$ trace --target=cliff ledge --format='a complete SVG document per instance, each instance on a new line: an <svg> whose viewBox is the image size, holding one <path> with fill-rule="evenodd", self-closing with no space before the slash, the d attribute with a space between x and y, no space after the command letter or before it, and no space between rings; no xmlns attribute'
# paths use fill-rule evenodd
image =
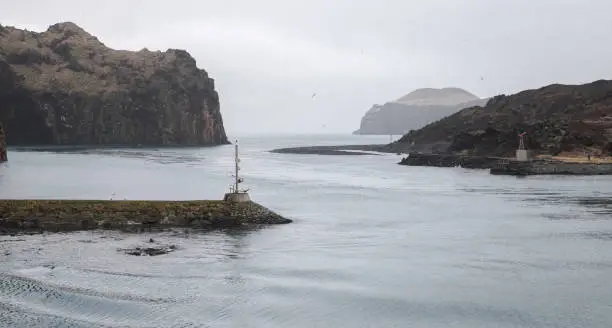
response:
<svg viewBox="0 0 612 328"><path fill-rule="evenodd" d="M0 123L0 163L8 160L7 156L6 143L6 138L4 130L2 123Z"/></svg>

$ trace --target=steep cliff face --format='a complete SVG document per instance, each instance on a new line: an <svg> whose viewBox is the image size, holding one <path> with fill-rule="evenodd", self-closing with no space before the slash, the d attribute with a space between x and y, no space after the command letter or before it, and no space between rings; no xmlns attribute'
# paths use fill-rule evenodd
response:
<svg viewBox="0 0 612 328"><path fill-rule="evenodd" d="M445 88L441 89L425 88L416 90L392 102L389 102L383 105L374 105L365 115L361 121L360 129L354 132L354 134L404 134L411 130L420 128L432 122L454 113L463 108L471 107L477 105L484 105L486 99L480 99L476 96L462 89L456 88Z"/></svg>
<svg viewBox="0 0 612 328"><path fill-rule="evenodd" d="M173 49L164 52L143 50L136 52L110 49L94 37L73 23L59 23L50 27L46 32L38 33L0 26L0 121L4 122L7 133L7 142L11 145L196 145L215 145L228 143L220 111L219 98L214 86L214 81L205 71L198 68L194 59L186 51Z"/></svg>
<svg viewBox="0 0 612 328"><path fill-rule="evenodd" d="M7 156L6 145L5 133L3 127L2 123L0 123L0 162L4 162L8 160Z"/></svg>
<svg viewBox="0 0 612 328"><path fill-rule="evenodd" d="M564 152L589 152L596 154L612 155L612 81L601 80L583 85L551 85L535 90L527 90L511 96L502 95L493 98L483 107L478 106L461 110L457 113L405 135L390 146L397 150L491 156L513 156L519 142L518 133L526 132L526 146L537 153L555 155Z"/></svg>

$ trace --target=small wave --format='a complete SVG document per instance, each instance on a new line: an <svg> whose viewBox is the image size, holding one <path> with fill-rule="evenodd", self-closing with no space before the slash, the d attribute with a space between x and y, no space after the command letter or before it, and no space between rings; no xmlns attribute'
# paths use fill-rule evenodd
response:
<svg viewBox="0 0 612 328"><path fill-rule="evenodd" d="M88 289L54 284L43 282L30 278L4 273L0 273L0 295L4 294L11 297L32 293L44 294L48 297L58 297L63 294L77 294L87 296L97 297L112 300L132 301L150 303L177 303L178 299L162 298L151 298L124 293L108 292L105 293ZM48 266L50 272L55 269Z"/></svg>
<svg viewBox="0 0 612 328"><path fill-rule="evenodd" d="M0 327L55 327L78 328L107 328L110 326L100 325L95 323L67 318L56 315L33 310L23 306L19 306L7 303L0 300Z"/></svg>
<svg viewBox="0 0 612 328"><path fill-rule="evenodd" d="M74 322L78 328L82 322L93 323L87 326L102 326L109 325L115 327L141 326L142 322L156 322L162 319L173 321L171 317L176 316L177 322L180 317L177 313L155 310L165 303L178 303L176 299L149 298L119 293L107 292L101 292L85 289L58 285L6 273L0 273L0 300L1 308L14 310L0 310L0 318L5 317L18 318L24 315L14 315L15 309L20 313L29 314L30 319L38 317L42 317L46 320L56 320L53 318L67 318L70 322Z"/></svg>
<svg viewBox="0 0 612 328"><path fill-rule="evenodd" d="M94 269L80 268L81 271L101 274L108 275L125 277L142 278L170 279L208 279L213 278L209 275L183 275L169 274L165 275L161 274L151 274L122 272L118 272L106 270ZM141 298L147 301L154 302L163 302L176 303L179 299L155 299Z"/></svg>

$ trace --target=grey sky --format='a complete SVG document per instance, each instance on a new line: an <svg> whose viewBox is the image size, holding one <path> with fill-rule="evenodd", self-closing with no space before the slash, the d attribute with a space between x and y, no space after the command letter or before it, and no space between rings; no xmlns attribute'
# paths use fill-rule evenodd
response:
<svg viewBox="0 0 612 328"><path fill-rule="evenodd" d="M612 47L610 43L612 2L608 0L352 0L213 0L188 1L128 0L87 1L83 0L20 0L3 7L0 13L0 23L40 31L57 22L73 21L111 47L136 50L146 47L150 49L183 48L189 51L217 82L226 129L230 135L258 132L350 132L358 128L361 116L374 104L393 100L416 88L458 86L483 97L504 93L509 93L557 82L577 84L612 76Z"/></svg>

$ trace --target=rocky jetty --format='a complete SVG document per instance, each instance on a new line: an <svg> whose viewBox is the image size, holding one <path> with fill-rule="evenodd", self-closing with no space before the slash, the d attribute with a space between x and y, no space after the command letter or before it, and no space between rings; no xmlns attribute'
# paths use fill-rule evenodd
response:
<svg viewBox="0 0 612 328"><path fill-rule="evenodd" d="M612 175L612 163L608 162L604 163L596 162L567 162L551 160L534 160L525 162L517 161L509 161L501 162L490 169L490 173L494 175L512 175L517 176L540 175Z"/></svg>
<svg viewBox="0 0 612 328"><path fill-rule="evenodd" d="M4 162L8 160L6 146L6 138L2 123L0 123L0 162Z"/></svg>
<svg viewBox="0 0 612 328"><path fill-rule="evenodd" d="M146 229L155 229L177 227L210 228L232 228L257 225L284 224L293 222L266 208L252 201L240 202L217 200L185 201L135 201L125 200L121 201L107 200L0 200L0 235L5 234L41 232L58 232L100 229L108 229L137 232Z"/></svg>
<svg viewBox="0 0 612 328"><path fill-rule="evenodd" d="M386 147L397 151L460 155L465 156L514 157L519 141L518 134L526 132L526 147L536 154L555 155L571 153L583 154L588 153L603 156L612 155L612 81L601 80L582 85L564 85L556 84L533 90L524 91L510 96L502 95L490 99L484 107L478 106L464 109L443 119L411 132Z"/></svg>
<svg viewBox="0 0 612 328"><path fill-rule="evenodd" d="M416 166L451 167L458 167L474 169L491 169L497 167L503 160L502 158L479 156L463 156L448 154L434 154L410 153L409 155L401 160L399 165Z"/></svg>
<svg viewBox="0 0 612 328"><path fill-rule="evenodd" d="M215 145L228 143L221 116L219 98L212 78L203 70L198 68L193 57L184 50L170 49L164 52L144 49L137 51L114 50L106 46L95 37L73 23L67 22L53 25L46 32L38 33L0 25L0 118L7 132L7 144L14 145Z"/></svg>
<svg viewBox="0 0 612 328"><path fill-rule="evenodd" d="M374 105L365 115L362 119L360 127L354 134L366 135L371 134L386 135L391 134L402 135L411 130L420 128L430 123L452 114L464 108L485 104L487 99L481 99L465 90L458 88L445 88L439 89L425 88L416 90L394 101L386 103L383 105Z"/></svg>

